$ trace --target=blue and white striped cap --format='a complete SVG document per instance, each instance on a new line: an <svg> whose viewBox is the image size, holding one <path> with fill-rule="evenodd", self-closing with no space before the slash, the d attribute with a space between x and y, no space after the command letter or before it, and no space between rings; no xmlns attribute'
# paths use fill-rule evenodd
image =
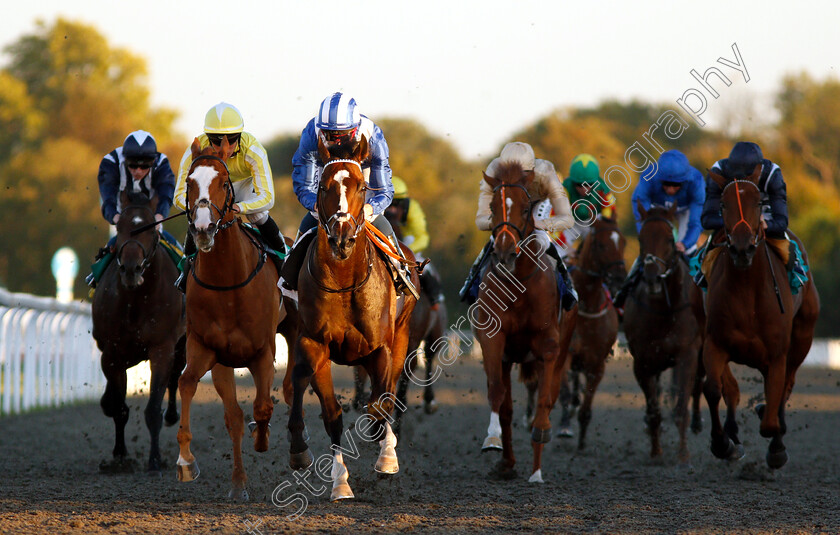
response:
<svg viewBox="0 0 840 535"><path fill-rule="evenodd" d="M351 97L340 92L336 92L331 95L322 101L316 120L316 125L319 129L326 130L343 130L352 128L358 126L361 121L360 113L357 108L356 101Z"/></svg>

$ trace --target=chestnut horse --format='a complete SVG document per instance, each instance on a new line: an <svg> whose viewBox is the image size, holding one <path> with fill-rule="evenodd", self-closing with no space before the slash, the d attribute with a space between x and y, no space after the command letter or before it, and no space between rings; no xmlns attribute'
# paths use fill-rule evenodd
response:
<svg viewBox="0 0 840 535"><path fill-rule="evenodd" d="M646 398L646 410L645 421L651 442L650 457L659 459L663 454L660 442L660 427L662 419L660 408L660 375L669 368L676 367L677 399L674 409L674 419L679 431L678 457L681 467L690 468L690 457L686 437L686 430L689 424L688 407L697 376L703 333L691 307L691 294L699 291L693 282L686 264L676 246L676 232L674 224L676 204L669 209L654 206L647 210L638 205L643 222L638 236L640 245L639 261L643 263L642 281L630 292L624 315L624 328L630 351L634 360L633 367L634 375Z"/></svg>
<svg viewBox="0 0 840 535"><path fill-rule="evenodd" d="M470 308L469 315L474 333L481 347L488 388L488 396L491 412L490 423L482 451L502 449L502 458L491 472L491 476L506 479L516 478L511 428L513 409L510 374L513 363L520 363L525 379L538 375L538 403L532 429L533 467L529 482L542 482L541 458L544 445L551 439L550 412L558 396L568 341L564 348L561 337L560 302L556 279L556 271L544 252L544 246L534 232L533 202L527 189L534 180L534 170L524 171L518 162L506 162L499 166L495 179L485 174L484 179L493 189L494 195L491 203L493 246L489 266L482 278L478 299Z"/></svg>
<svg viewBox="0 0 840 535"><path fill-rule="evenodd" d="M398 473L399 467L395 448L397 441L389 423L395 402L395 388L405 360L409 334L409 320L416 302L413 298L397 294L388 268L380 258L369 232L364 213L367 185L361 166L368 154L368 140L363 137L355 147L336 147L341 153L331 154L320 140L318 149L323 166L316 203L319 221L317 236L309 248L299 275L298 300L300 327L292 372L293 400L288 426L290 433L290 467L297 470L309 467L314 462L304 435L303 396L310 382L321 403L323 423L330 438L332 453L332 484L331 500L354 498L342 454L341 439L344 431L342 409L335 396L331 370L332 363L363 366L371 378L372 390L367 412L355 426L368 440L380 440L380 453L374 470L387 474ZM351 435L351 448L356 448Z"/></svg>
<svg viewBox="0 0 840 535"><path fill-rule="evenodd" d="M274 377L275 337L282 314L277 269L266 257L266 250L243 227L234 210L234 191L225 162L233 152L226 138L218 149L211 145L202 150L197 139L192 144L192 161L186 183L186 203L189 228L198 250L187 284L186 300L187 314L187 366L179 382L182 404L181 428L178 433L179 444L178 477L180 481L192 481L199 475L199 469L191 450L190 408L199 379L211 369L213 384L223 403L226 427L233 443L232 488L228 497L247 501L246 476L242 461L241 444L244 430L243 413L237 402L233 368L248 368L254 380L256 392L253 408L255 427L252 433L255 451L266 452L269 442L269 422L274 408L270 395ZM295 317L289 314L280 329L291 351L294 345Z"/></svg>
<svg viewBox="0 0 840 535"><path fill-rule="evenodd" d="M120 195L121 210L115 245L115 259L106 269L94 295L92 305L92 333L101 352L101 366L108 383L100 403L105 415L114 419L117 440L113 451L114 460L118 465L126 460L127 453L123 431L128 420L129 408L125 402L127 383L126 370L145 360L149 360L151 371L149 400L145 410L145 421L151 437L148 471L161 470L159 435L163 419L169 426L177 422L176 391L178 379L185 363L184 344L185 319L183 297L173 285L178 275L177 269L159 242L161 237L153 227L132 237L132 230L154 224L158 198L123 191ZM170 401L164 418L161 413L162 399L168 387Z"/></svg>
<svg viewBox="0 0 840 535"><path fill-rule="evenodd" d="M442 342L446 334L447 312L443 303L439 303L439 307L433 308L426 291L421 291L419 299L412 313L409 330L409 341L406 360L403 373L398 381L397 398L404 406L408 406L407 395L408 383L412 382L424 388L424 402L423 407L426 414L434 414L438 408L434 395L433 384L439 377L439 371L435 372L436 368L434 363L439 351L447 345ZM368 376L362 367L355 367L355 392L353 404L357 410L361 410L365 403L364 385ZM404 205L395 203L386 209L385 214L395 231L398 238L402 240L401 225L406 211ZM422 351L425 365L425 377L417 374L417 368L421 343L425 344ZM394 431L399 438L403 411L396 411L395 416ZM439 277L437 273L433 271L430 276ZM425 270L432 270L431 265L427 265Z"/></svg>
<svg viewBox="0 0 840 535"><path fill-rule="evenodd" d="M569 270L579 297L577 319L569 350L569 357L566 362L568 379L563 382L560 393L562 416L557 436L570 438L574 436L570 421L577 406L579 429L578 449L584 449L586 431L592 415L592 404L595 392L604 375L607 357L611 354L618 332L618 316L611 299L626 276L624 257L625 240L614 221L599 218L594 223L581 245L576 266ZM580 402L581 376L585 378L582 403Z"/></svg>
<svg viewBox="0 0 840 535"><path fill-rule="evenodd" d="M715 456L727 459L738 442L734 412L738 394L737 383L728 371L728 362L746 365L759 371L764 379L765 404L755 407L761 418L760 435L771 439L766 456L767 465L773 469L781 468L788 458L782 438L786 431L785 405L791 394L797 370L809 352L820 307L819 296L811 276L796 295L792 294L784 261L770 249L761 221L760 189L757 185L761 169L759 165L747 179L731 180L710 172L710 179L722 188L721 205L725 234L725 246L707 274L708 292L706 299L706 333L703 356L707 377L704 389L711 416L711 449ZM727 422L721 425L718 409L722 391L727 403ZM801 242L793 235L806 260L807 256Z"/></svg>

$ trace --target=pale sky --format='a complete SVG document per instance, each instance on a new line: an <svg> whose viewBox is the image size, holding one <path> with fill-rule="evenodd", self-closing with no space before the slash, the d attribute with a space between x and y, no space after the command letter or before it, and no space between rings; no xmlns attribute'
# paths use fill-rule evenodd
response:
<svg viewBox="0 0 840 535"><path fill-rule="evenodd" d="M182 113L176 127L190 137L200 132L206 110L221 100L235 104L244 114L246 128L265 143L279 133L299 133L325 96L338 90L352 94L367 117L413 117L434 133L449 138L466 159L488 158L515 132L559 107L591 105L609 97L673 103L688 90L702 88L689 72L716 66L734 83L729 88L713 76L710 84L721 94L717 100L705 93L709 106L703 117L712 128L722 126L715 118L746 104L764 118L771 117L770 99L784 73L806 71L819 79L836 75L840 53L840 2L756 2L708 1L701 3L657 2L471 1L330 0L294 1L191 2L147 0L138 2L39 0L18 3L3 12L0 46L34 31L36 17L51 23L59 16L94 25L112 45L126 48L147 59L153 104L171 107ZM717 62L718 58L735 61L732 43L736 43L751 80L746 84L742 74Z"/></svg>

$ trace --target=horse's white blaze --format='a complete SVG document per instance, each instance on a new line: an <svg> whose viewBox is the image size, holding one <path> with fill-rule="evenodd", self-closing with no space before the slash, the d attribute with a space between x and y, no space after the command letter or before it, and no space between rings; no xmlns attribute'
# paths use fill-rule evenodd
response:
<svg viewBox="0 0 840 535"><path fill-rule="evenodd" d="M199 188L199 193L197 201L205 200L209 201L209 187L212 182L218 175L218 171L212 167L206 166L198 166L190 176L197 184ZM197 229L206 229L212 221L212 213L209 207L196 209L194 224Z"/></svg>
<svg viewBox="0 0 840 535"><path fill-rule="evenodd" d="M487 430L488 436L499 437L501 436L502 430L500 423L499 414L495 412L491 412L490 423Z"/></svg>
<svg viewBox="0 0 840 535"><path fill-rule="evenodd" d="M507 198L506 201L507 210L509 211L512 209L513 201L511 198Z"/></svg>
<svg viewBox="0 0 840 535"><path fill-rule="evenodd" d="M611 238L617 249L619 247L619 243L620 237L619 233L617 231L613 231L611 234Z"/></svg>
<svg viewBox="0 0 840 535"><path fill-rule="evenodd" d="M338 182L340 188L339 211L345 213L349 213L349 203L347 199L347 187L343 184L343 180L349 177L350 173L346 170L342 170L337 172L334 176L334 180Z"/></svg>
<svg viewBox="0 0 840 535"><path fill-rule="evenodd" d="M139 216L135 216L132 220L132 222L134 225L138 225L142 223L143 221L143 219Z"/></svg>

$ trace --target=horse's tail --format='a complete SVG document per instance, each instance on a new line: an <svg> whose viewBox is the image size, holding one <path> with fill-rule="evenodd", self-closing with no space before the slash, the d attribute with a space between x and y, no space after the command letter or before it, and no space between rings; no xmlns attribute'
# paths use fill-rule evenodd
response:
<svg viewBox="0 0 840 535"><path fill-rule="evenodd" d="M537 365L538 363L535 359L519 364L519 381L527 385L536 384L538 380L538 374Z"/></svg>

